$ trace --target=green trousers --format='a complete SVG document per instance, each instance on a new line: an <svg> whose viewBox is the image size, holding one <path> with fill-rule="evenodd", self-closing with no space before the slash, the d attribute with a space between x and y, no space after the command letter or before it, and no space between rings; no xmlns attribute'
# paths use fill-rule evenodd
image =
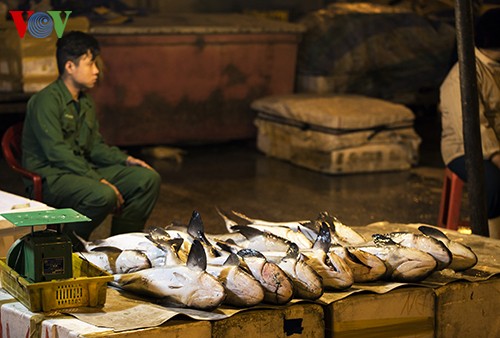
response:
<svg viewBox="0 0 500 338"><path fill-rule="evenodd" d="M92 232L109 214L113 213L111 235L142 230L158 198L161 181L160 175L154 171L138 166L113 165L108 167L97 169L104 179L115 185L122 195L125 201L120 211L115 212L117 198L115 192L109 186L90 178L69 174L45 177L43 185L43 203L56 208L71 208L90 218L91 222L65 224L62 231L69 235L74 243L78 243L72 232L87 240Z"/></svg>

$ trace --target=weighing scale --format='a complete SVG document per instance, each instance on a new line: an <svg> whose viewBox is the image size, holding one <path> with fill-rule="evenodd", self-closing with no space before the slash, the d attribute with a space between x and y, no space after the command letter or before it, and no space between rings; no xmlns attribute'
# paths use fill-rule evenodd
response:
<svg viewBox="0 0 500 338"><path fill-rule="evenodd" d="M7 265L21 275L31 282L37 282L48 281L56 279L65 279L73 277L72 262L72 243L68 236L61 232L61 225L67 223L81 222L90 221L90 219L72 209L68 208L66 209L59 209L39 211L8 213L1 214L1 216L16 226L21 227L31 226L31 233L28 234L15 241L7 253ZM49 226L46 230L34 231L34 226L43 226L45 225ZM55 231L51 225L56 225Z"/></svg>

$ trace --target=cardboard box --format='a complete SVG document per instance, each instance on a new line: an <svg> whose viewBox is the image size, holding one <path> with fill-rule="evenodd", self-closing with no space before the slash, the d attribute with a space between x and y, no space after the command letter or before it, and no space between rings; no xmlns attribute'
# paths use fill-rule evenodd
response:
<svg viewBox="0 0 500 338"><path fill-rule="evenodd" d="M434 337L434 310L435 302L433 290L428 288L402 288L383 294L356 294L335 302L325 307L325 337L402 337Z"/></svg>
<svg viewBox="0 0 500 338"><path fill-rule="evenodd" d="M45 38L34 38L27 31L23 38L20 38L13 22L10 21L0 27L0 49L2 52L0 55L0 91L19 92L36 92L48 85L58 77L58 73L56 59L55 55L57 38L55 31L49 36ZM70 17L65 28L65 33L73 30L88 31L90 23L86 17Z"/></svg>
<svg viewBox="0 0 500 338"><path fill-rule="evenodd" d="M211 322L207 321L187 321L173 320L159 327L119 332L103 332L83 334L81 337L90 338L106 337L121 338L147 338L154 337L159 338L163 337L168 338L183 338L187 337L206 338L211 338Z"/></svg>
<svg viewBox="0 0 500 338"><path fill-rule="evenodd" d="M500 337L500 278L492 278L483 282L455 282L442 287L435 290L436 296L436 337Z"/></svg>
<svg viewBox="0 0 500 338"><path fill-rule="evenodd" d="M6 257L9 249L16 240L31 232L31 227L15 227L9 222L5 220L0 220L0 257Z"/></svg>
<svg viewBox="0 0 500 338"><path fill-rule="evenodd" d="M274 309L259 309L242 312L225 319L213 322L212 327L212 337L217 338L229 338L254 337L265 338L306 337L324 337L324 333L323 310L321 306L316 304L296 304L288 306Z"/></svg>

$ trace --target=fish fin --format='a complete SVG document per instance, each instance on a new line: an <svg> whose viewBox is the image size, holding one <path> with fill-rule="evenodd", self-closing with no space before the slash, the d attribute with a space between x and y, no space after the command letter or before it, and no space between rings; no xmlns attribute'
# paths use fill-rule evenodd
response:
<svg viewBox="0 0 500 338"><path fill-rule="evenodd" d="M372 237L375 244L381 246L393 245L397 245L397 243L393 241L390 237L380 234L373 234Z"/></svg>
<svg viewBox="0 0 500 338"><path fill-rule="evenodd" d="M225 225L228 232L233 232L231 228L233 228L231 227L238 224L228 216L229 214L228 212L216 207L216 209L217 213L221 216L223 220Z"/></svg>
<svg viewBox="0 0 500 338"><path fill-rule="evenodd" d="M240 265L240 261L237 255L233 253L230 253L230 254L226 260L223 264L223 265L227 265L238 266Z"/></svg>
<svg viewBox="0 0 500 338"><path fill-rule="evenodd" d="M113 246L99 246L101 247L96 247L91 250L91 251L96 252L105 252L116 253L118 254L122 252L123 250Z"/></svg>
<svg viewBox="0 0 500 338"><path fill-rule="evenodd" d="M155 238L159 238L170 239L171 237L169 233L167 232L166 228L158 227L151 227L153 228L149 228L148 234L152 237Z"/></svg>
<svg viewBox="0 0 500 338"><path fill-rule="evenodd" d="M231 240L226 240L228 241L220 241L216 242L216 247L223 251L236 254L241 248L235 243Z"/></svg>
<svg viewBox="0 0 500 338"><path fill-rule="evenodd" d="M423 226L419 226L418 229L419 231L426 235L440 240L443 239L449 240L449 239L443 232L436 228L428 226L422 225Z"/></svg>
<svg viewBox="0 0 500 338"><path fill-rule="evenodd" d="M328 225L324 220L323 222L322 220L320 229L317 237L316 240L313 245L313 249L320 249L324 251L326 253L328 252L331 244L331 237L330 230Z"/></svg>
<svg viewBox="0 0 500 338"><path fill-rule="evenodd" d="M221 241L217 241L216 244L221 250L232 253L232 250L230 245L226 244L226 243Z"/></svg>
<svg viewBox="0 0 500 338"><path fill-rule="evenodd" d="M85 250L90 251L89 248L88 250L89 245L93 244L98 245L103 242L105 241L103 240L96 240L92 242L88 241L87 241L81 237L76 234L77 233L73 231L73 235L80 241L85 249Z"/></svg>
<svg viewBox="0 0 500 338"><path fill-rule="evenodd" d="M300 254L299 249L297 245L290 245L289 249L288 249L284 258L287 258L298 259L299 255ZM294 242L293 244L295 244Z"/></svg>
<svg viewBox="0 0 500 338"><path fill-rule="evenodd" d="M188 234L192 236L192 237L201 241L201 242L211 246L211 244L208 240L205 235L204 229L204 225L200 213L195 210L192 214L191 218L189 222L187 230Z"/></svg>
<svg viewBox="0 0 500 338"><path fill-rule="evenodd" d="M242 213L232 210L231 211L234 215L238 217L238 224L246 225L249 224L254 223L254 220L247 216Z"/></svg>
<svg viewBox="0 0 500 338"><path fill-rule="evenodd" d="M238 226L233 226L232 229L239 232L245 237L248 239L264 235L263 234L263 232L255 228L248 226L240 225L236 225Z"/></svg>
<svg viewBox="0 0 500 338"><path fill-rule="evenodd" d="M199 239L200 233L204 233L204 226L202 221L201 216L198 211L194 210L190 219L187 230L188 234L192 236L194 238Z"/></svg>
<svg viewBox="0 0 500 338"><path fill-rule="evenodd" d="M192 244L189 252L187 261L186 265L191 269L198 270L206 270L207 263L207 259L205 251L203 247L203 246L199 240L195 239Z"/></svg>
<svg viewBox="0 0 500 338"><path fill-rule="evenodd" d="M246 248L248 249L243 249L237 252L238 256L243 257L255 257L264 258L265 260L265 256L260 252L256 250Z"/></svg>
<svg viewBox="0 0 500 338"><path fill-rule="evenodd" d="M167 241L167 243L174 252L175 253L177 254L182 245L184 241L184 239L182 238L175 238Z"/></svg>

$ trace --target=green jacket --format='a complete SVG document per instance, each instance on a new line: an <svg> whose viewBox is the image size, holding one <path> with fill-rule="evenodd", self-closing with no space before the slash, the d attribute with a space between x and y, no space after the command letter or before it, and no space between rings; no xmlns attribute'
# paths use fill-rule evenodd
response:
<svg viewBox="0 0 500 338"><path fill-rule="evenodd" d="M101 167L117 164L125 164L127 155L116 147L111 147L105 144L100 133L93 102L87 94L81 93L79 100L80 111L77 110L77 102L73 100L70 93L62 80L58 79L54 82L36 94L29 100L23 130L22 143L23 157L22 161L25 168L39 174L44 178L54 175L68 174L70 173L99 180L103 177L95 169Z"/></svg>

